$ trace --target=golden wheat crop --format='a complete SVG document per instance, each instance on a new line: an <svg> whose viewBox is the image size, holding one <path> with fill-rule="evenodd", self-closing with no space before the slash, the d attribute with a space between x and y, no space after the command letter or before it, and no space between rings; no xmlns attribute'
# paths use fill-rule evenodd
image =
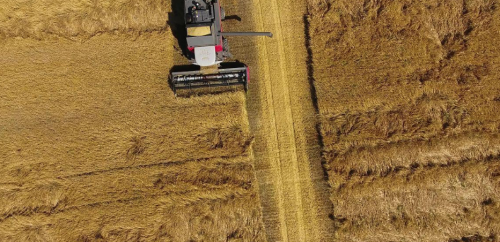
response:
<svg viewBox="0 0 500 242"><path fill-rule="evenodd" d="M481 161L442 167L429 167L407 174L403 172L382 177L368 178L358 181L351 181L349 185L331 195L334 201L335 213L338 224L339 239L345 241L384 241L388 240L427 241L444 241L476 234L488 237L500 229L499 223L498 204L493 201L498 201L499 188L498 183L499 160L487 161Z"/></svg>
<svg viewBox="0 0 500 242"><path fill-rule="evenodd" d="M241 92L176 99L168 83L168 76L177 54L173 47L177 44L167 24L171 1L0 1L0 8L0 114L0 241L234 241L263 241L265 237L251 154L252 137L248 125L245 96Z"/></svg>
<svg viewBox="0 0 500 242"><path fill-rule="evenodd" d="M43 39L54 35L66 38L77 39L85 39L101 33L133 33L138 34L146 32L166 30L171 0L149 0L145 1L129 0L107 1L86 0L82 1L76 0L17 1L3 0L0 3L0 39L16 37Z"/></svg>
<svg viewBox="0 0 500 242"><path fill-rule="evenodd" d="M500 116L497 111L499 98L500 58L498 31L500 17L495 0L450 1L435 0L415 1L345 1L311 0L309 4L311 51L321 131L324 145L323 157L333 191L331 197L335 210L333 216L337 226L337 238L343 241L436 241L476 239L495 240L500 222L497 214L498 168Z"/></svg>

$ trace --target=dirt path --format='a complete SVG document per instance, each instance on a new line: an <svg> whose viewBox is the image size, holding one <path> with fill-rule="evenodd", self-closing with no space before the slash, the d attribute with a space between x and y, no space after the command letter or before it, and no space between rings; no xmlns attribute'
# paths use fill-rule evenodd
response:
<svg viewBox="0 0 500 242"><path fill-rule="evenodd" d="M305 3L295 2L281 3L277 0L264 1L254 0L247 9L254 9L253 18L256 31L270 31L274 33L274 39L260 38L255 42L257 51L254 63L251 63L253 79L248 96L248 104L250 124L256 139L253 147L256 167L256 173L259 184L268 241L321 241L330 240L333 236L333 224L328 217L332 210L326 183L321 165L321 148L315 127L316 119L307 73L304 24L303 17L306 11Z"/></svg>

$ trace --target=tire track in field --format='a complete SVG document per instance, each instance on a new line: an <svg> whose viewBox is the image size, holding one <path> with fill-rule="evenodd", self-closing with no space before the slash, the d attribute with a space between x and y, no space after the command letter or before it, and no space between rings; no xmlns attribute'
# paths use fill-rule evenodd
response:
<svg viewBox="0 0 500 242"><path fill-rule="evenodd" d="M227 164L234 163L238 163L238 160L245 159L245 155L235 155L231 156L217 156L205 158L195 159L190 159L174 161L169 161L147 164L133 165L100 170L95 170L87 172L78 173L62 176L55 177L58 179L70 178L77 177L88 176L119 171L137 169L143 168L160 167L170 167L183 165L188 163L199 162L207 162L211 160L220 160L220 162L229 163Z"/></svg>
<svg viewBox="0 0 500 242"><path fill-rule="evenodd" d="M329 192L321 162L321 149L316 128L316 113L311 95L306 62L307 58L303 17L306 12L306 3L294 2L282 3L278 0L263 1L253 0L253 16L257 31L270 31L274 33L274 39L258 39L256 46L257 56L255 66L259 67L256 72L258 83L251 82L248 98L249 117L252 129L256 137L253 149L267 235L268 241L324 241L333 239L333 223L328 217L333 211L329 198Z"/></svg>

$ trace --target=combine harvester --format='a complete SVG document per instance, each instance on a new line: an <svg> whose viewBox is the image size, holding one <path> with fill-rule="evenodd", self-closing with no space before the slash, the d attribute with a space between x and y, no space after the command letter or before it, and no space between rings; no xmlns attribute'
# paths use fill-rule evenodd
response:
<svg viewBox="0 0 500 242"><path fill-rule="evenodd" d="M170 78L174 92L177 96L177 90L182 89L191 89L207 87L216 87L240 85L244 86L246 92L249 80L249 69L245 64L238 62L224 62L226 58L232 58L227 41L226 36L265 36L272 37L272 33L268 32L223 32L221 23L225 18L225 11L220 5L220 0L184 0L184 5L185 25L187 34L186 38L187 42L188 53L187 57L195 66L197 70L185 71L173 71ZM193 69L193 66L178 66L174 69Z"/></svg>

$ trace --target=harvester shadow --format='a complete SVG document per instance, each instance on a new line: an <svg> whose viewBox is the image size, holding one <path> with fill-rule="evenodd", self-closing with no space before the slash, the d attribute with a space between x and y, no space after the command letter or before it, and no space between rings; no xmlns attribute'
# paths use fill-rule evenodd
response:
<svg viewBox="0 0 500 242"><path fill-rule="evenodd" d="M167 24L170 28L174 37L177 41L178 44L173 47L175 51L179 52L182 56L188 59L192 59L193 57L187 47L187 33L184 20L184 5L183 0L171 0L172 12L168 12L168 19ZM169 87L175 94L177 96L175 87L171 77L172 72L186 71L190 71L199 70L199 67L195 66L178 66L174 65L170 70L168 79Z"/></svg>
<svg viewBox="0 0 500 242"><path fill-rule="evenodd" d="M187 39L186 41L187 33L184 21L184 7L183 0L172 0L172 12L168 13L168 19L167 23L169 26L174 36L177 40L178 44L183 56L190 58L190 53L187 47Z"/></svg>
<svg viewBox="0 0 500 242"><path fill-rule="evenodd" d="M236 20L240 22L242 21L241 17L240 17L237 15L229 15L225 17L225 20Z"/></svg>

